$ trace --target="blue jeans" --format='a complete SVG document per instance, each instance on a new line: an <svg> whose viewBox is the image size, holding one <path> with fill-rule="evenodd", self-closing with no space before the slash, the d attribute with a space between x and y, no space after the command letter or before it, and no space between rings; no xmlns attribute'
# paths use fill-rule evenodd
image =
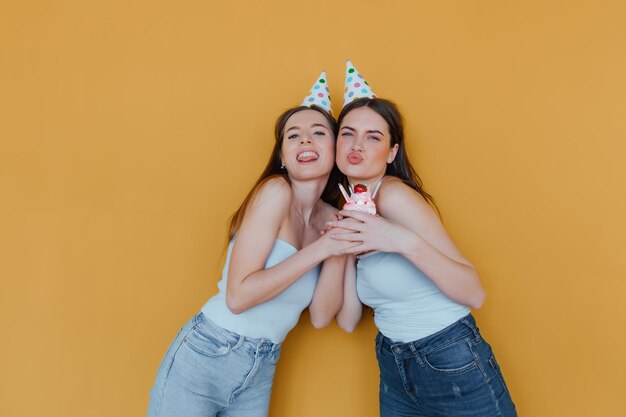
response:
<svg viewBox="0 0 626 417"><path fill-rule="evenodd" d="M468 316L432 335L409 343L395 343L379 333L376 339L376 350L380 371L380 417L487 417L498 416L502 417L517 416L516 410L497 362L489 344L483 340L472 316Z"/></svg>
<svg viewBox="0 0 626 417"><path fill-rule="evenodd" d="M228 417L262 417L268 415L269 402L275 369L280 353L280 344L273 344L269 339L254 339L241 336L220 327L204 317L203 313L199 313L182 328L167 352L157 373L155 384L151 390L148 417L209 417L213 416Z"/></svg>

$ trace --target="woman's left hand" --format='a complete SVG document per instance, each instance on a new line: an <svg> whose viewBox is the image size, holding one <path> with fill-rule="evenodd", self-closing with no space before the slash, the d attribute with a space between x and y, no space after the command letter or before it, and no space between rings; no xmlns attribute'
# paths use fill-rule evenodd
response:
<svg viewBox="0 0 626 417"><path fill-rule="evenodd" d="M357 241L362 241L362 244L352 248L345 253L356 254L372 251L391 252L395 252L399 253L417 236L413 232L393 222L379 216L350 210L343 210L338 213L345 218L340 220L327 223L332 228L336 227L351 230L351 233L333 234L333 238L338 240Z"/></svg>

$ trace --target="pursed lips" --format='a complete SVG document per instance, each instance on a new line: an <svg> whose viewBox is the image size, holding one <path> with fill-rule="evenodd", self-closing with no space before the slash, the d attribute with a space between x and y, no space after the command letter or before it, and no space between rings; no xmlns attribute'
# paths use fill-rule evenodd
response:
<svg viewBox="0 0 626 417"><path fill-rule="evenodd" d="M363 156L356 152L351 152L347 155L347 159L349 163L355 165L361 163L363 160Z"/></svg>

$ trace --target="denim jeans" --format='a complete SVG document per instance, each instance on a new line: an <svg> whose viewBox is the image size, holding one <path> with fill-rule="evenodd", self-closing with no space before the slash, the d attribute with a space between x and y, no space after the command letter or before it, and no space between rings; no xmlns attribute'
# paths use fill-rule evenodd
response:
<svg viewBox="0 0 626 417"><path fill-rule="evenodd" d="M182 328L167 352L157 373L155 384L151 390L148 417L208 417L212 416L229 417L267 417L275 367L280 354L280 344L273 344L269 339L254 339L241 336L220 327L206 318L200 312Z"/></svg>
<svg viewBox="0 0 626 417"><path fill-rule="evenodd" d="M379 333L376 339L376 350L380 371L380 385L379 392L381 417L426 417L486 417L499 416L504 417L517 416L516 410L495 357L490 346L481 336L472 316L468 316L432 335L409 343L395 343Z"/></svg>

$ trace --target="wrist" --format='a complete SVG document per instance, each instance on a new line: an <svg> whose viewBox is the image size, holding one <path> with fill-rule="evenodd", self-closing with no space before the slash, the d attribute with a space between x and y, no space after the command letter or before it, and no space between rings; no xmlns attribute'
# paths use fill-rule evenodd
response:
<svg viewBox="0 0 626 417"><path fill-rule="evenodd" d="M328 258L332 255L328 247L325 243L325 239L329 238L325 236L323 236L311 243L307 248L311 248L311 253L307 255L315 259L318 263L323 261ZM330 233L331 231L326 232Z"/></svg>

